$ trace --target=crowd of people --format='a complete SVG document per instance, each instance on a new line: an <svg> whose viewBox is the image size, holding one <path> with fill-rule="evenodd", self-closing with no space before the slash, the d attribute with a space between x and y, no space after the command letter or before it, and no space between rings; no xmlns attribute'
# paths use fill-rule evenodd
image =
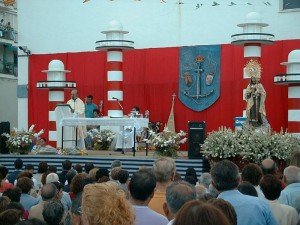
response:
<svg viewBox="0 0 300 225"><path fill-rule="evenodd" d="M260 225L264 224L275 225L299 225L300 199L300 153L296 152L290 164L284 170L281 177L276 164L272 159L265 159L259 164L249 163L240 171L237 165L228 160L223 160L212 165L210 172L202 173L199 177L194 168L187 168L183 177L176 170L175 160L168 157L161 157L156 159L151 168L141 167L130 176L128 171L122 168L122 162L118 160L113 161L110 169L95 167L93 163L79 164L73 165L70 160L63 160L62 165L62 171L58 173L57 168L44 162L40 162L36 173L32 164L23 165L23 161L19 158L15 160L15 171L10 171L4 166L0 166L0 225L27 225L31 224L62 225L154 225L194 225L198 224L209 225Z"/></svg>

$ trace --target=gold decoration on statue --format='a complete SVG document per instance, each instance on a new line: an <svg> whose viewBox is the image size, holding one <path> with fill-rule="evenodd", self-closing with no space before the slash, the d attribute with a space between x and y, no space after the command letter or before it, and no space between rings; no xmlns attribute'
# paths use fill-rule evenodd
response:
<svg viewBox="0 0 300 225"><path fill-rule="evenodd" d="M249 78L252 77L260 79L261 78L261 74L262 70L261 65L257 60L253 59L252 59L248 61L244 69L246 74Z"/></svg>
<svg viewBox="0 0 300 225"><path fill-rule="evenodd" d="M15 0L4 0L3 2L5 6L12 6L15 2Z"/></svg>

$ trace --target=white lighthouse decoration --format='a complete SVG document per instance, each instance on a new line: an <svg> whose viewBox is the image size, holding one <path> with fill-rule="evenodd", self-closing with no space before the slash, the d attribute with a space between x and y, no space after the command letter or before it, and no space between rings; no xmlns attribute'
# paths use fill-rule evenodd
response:
<svg viewBox="0 0 300 225"><path fill-rule="evenodd" d="M37 89L49 89L49 106L48 111L49 109L48 120L48 127L49 143L53 146L57 146L57 133L56 120L55 109L57 104L62 104L65 102L64 97L64 89L71 89L76 87L76 82L72 81L66 81L66 73L72 72L64 69L64 65L62 61L58 60L52 60L48 66L48 70L41 71L47 73L47 81L41 81L37 82Z"/></svg>
<svg viewBox="0 0 300 225"><path fill-rule="evenodd" d="M101 40L96 42L96 50L107 50L107 97L108 105L107 103L108 115L110 117L123 117L123 110L122 103L124 98L123 93L123 50L133 49L133 41L124 40L124 34L127 34L129 32L123 30L122 24L116 20L112 20L108 25L107 31L103 31L100 33L106 34L106 40Z"/></svg>
<svg viewBox="0 0 300 225"><path fill-rule="evenodd" d="M288 132L300 137L300 49L298 49L290 52L288 56L288 62L280 63L288 68L286 74L282 74L274 76L274 83L278 85L288 85Z"/></svg>

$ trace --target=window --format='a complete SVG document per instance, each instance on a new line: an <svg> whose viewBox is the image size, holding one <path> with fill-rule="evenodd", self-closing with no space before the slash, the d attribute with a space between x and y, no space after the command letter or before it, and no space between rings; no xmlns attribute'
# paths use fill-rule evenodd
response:
<svg viewBox="0 0 300 225"><path fill-rule="evenodd" d="M300 10L300 0L281 0L281 9L282 11L287 10L291 10L296 9Z"/></svg>

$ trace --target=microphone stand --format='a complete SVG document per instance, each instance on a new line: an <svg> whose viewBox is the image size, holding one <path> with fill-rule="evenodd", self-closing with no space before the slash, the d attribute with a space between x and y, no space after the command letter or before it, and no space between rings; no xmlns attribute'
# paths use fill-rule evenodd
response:
<svg viewBox="0 0 300 225"><path fill-rule="evenodd" d="M119 99L117 99L117 101L121 109L124 111L123 107L119 101Z"/></svg>

